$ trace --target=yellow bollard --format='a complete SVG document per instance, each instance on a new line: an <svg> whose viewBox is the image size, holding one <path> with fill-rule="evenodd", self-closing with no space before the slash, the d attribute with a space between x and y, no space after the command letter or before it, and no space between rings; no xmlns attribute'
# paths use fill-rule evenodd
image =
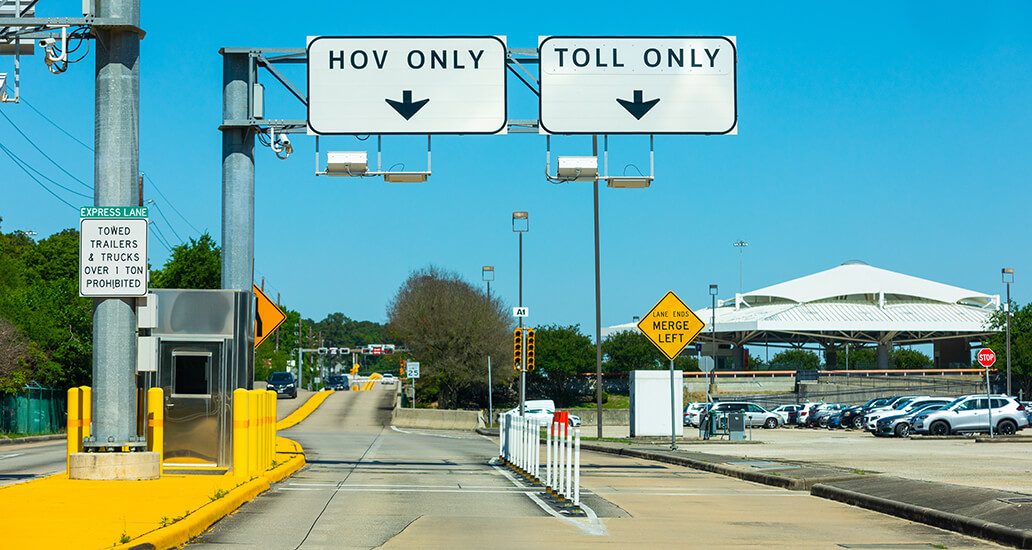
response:
<svg viewBox="0 0 1032 550"><path fill-rule="evenodd" d="M81 417L83 425L82 438L86 438L90 437L92 433L91 429L92 419L92 389L88 386L81 386L82 394L81 402L82 408L82 412Z"/></svg>
<svg viewBox="0 0 1032 550"><path fill-rule="evenodd" d="M67 405L68 409L67 422L67 446L66 471L70 471L70 454L81 452L82 440L82 420L80 416L81 412L81 388L70 388L67 392Z"/></svg>
<svg viewBox="0 0 1032 550"><path fill-rule="evenodd" d="M277 393L270 391L266 391L268 399L267 439L268 437L267 446L268 457L267 464L267 468L271 468L275 458L275 444L276 422L276 415Z"/></svg>
<svg viewBox="0 0 1032 550"><path fill-rule="evenodd" d="M258 446L259 444L258 455L259 459L258 466L258 474L263 473L267 467L266 439L267 439L266 431L268 402L264 391L256 390L259 404L259 435Z"/></svg>
<svg viewBox="0 0 1032 550"><path fill-rule="evenodd" d="M248 476L256 476L259 472L258 443L259 407L257 391L251 389L248 393L248 446Z"/></svg>
<svg viewBox="0 0 1032 550"><path fill-rule="evenodd" d="M159 465L163 463L163 442L164 410L163 389L159 387L149 388L147 395L148 410L147 413L147 437L148 449L152 452L158 453L159 459Z"/></svg>
<svg viewBox="0 0 1032 550"><path fill-rule="evenodd" d="M232 464L234 475L248 477L248 436L249 420L248 394L246 389L239 388L233 391L233 448Z"/></svg>

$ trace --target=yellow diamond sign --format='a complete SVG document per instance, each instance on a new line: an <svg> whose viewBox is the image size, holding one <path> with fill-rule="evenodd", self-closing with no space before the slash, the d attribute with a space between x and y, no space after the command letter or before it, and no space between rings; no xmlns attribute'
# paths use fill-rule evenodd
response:
<svg viewBox="0 0 1032 550"><path fill-rule="evenodd" d="M703 329L706 325L701 319L670 290L639 322L638 328L670 361L674 360L680 353Z"/></svg>

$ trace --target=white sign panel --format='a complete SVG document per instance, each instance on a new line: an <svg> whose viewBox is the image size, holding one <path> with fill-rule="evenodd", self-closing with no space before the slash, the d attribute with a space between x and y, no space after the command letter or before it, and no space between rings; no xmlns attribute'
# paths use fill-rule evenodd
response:
<svg viewBox="0 0 1032 550"><path fill-rule="evenodd" d="M493 134L506 132L506 48L505 37L309 37L307 49L308 67L308 134Z"/></svg>
<svg viewBox="0 0 1032 550"><path fill-rule="evenodd" d="M149 276L147 262L148 222L146 218L82 217L80 223L80 260L79 293L85 297L120 297L143 296L147 294ZM81 209L84 215L99 215L93 211L116 210L119 215L130 209L126 207L88 207ZM140 208L144 216L147 209Z"/></svg>
<svg viewBox="0 0 1032 550"><path fill-rule="evenodd" d="M410 379L418 379L420 376L420 364L421 363L417 362L410 361L406 363L406 377Z"/></svg>
<svg viewBox="0 0 1032 550"><path fill-rule="evenodd" d="M513 307L513 317L529 317L529 307Z"/></svg>
<svg viewBox="0 0 1032 550"><path fill-rule="evenodd" d="M735 37L541 37L539 41L540 65L540 128L543 133L561 134L737 134L736 50Z"/></svg>

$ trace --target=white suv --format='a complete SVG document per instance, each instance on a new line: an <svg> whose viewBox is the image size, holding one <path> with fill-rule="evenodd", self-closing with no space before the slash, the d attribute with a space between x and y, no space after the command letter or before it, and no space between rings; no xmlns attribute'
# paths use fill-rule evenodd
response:
<svg viewBox="0 0 1032 550"><path fill-rule="evenodd" d="M990 411L987 395L969 395L957 399L941 410L920 414L913 420L913 432L921 434L940 435L968 432L988 432L991 420L995 433L1010 435L1029 425L1024 406L1011 397L1000 395L991 396L991 407Z"/></svg>

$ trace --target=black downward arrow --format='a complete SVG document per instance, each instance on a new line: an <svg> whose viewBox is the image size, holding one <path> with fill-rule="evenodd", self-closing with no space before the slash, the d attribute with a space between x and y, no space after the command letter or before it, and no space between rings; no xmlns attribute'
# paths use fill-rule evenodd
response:
<svg viewBox="0 0 1032 550"><path fill-rule="evenodd" d="M622 106L633 116L639 120L653 108L660 100L659 98L643 101L643 90L634 90L633 95L633 101L617 98L618 103Z"/></svg>
<svg viewBox="0 0 1032 550"><path fill-rule="evenodd" d="M429 98L412 102L412 90L403 90L403 101L399 101L388 99L384 100L407 120L411 119L425 104L429 102Z"/></svg>

